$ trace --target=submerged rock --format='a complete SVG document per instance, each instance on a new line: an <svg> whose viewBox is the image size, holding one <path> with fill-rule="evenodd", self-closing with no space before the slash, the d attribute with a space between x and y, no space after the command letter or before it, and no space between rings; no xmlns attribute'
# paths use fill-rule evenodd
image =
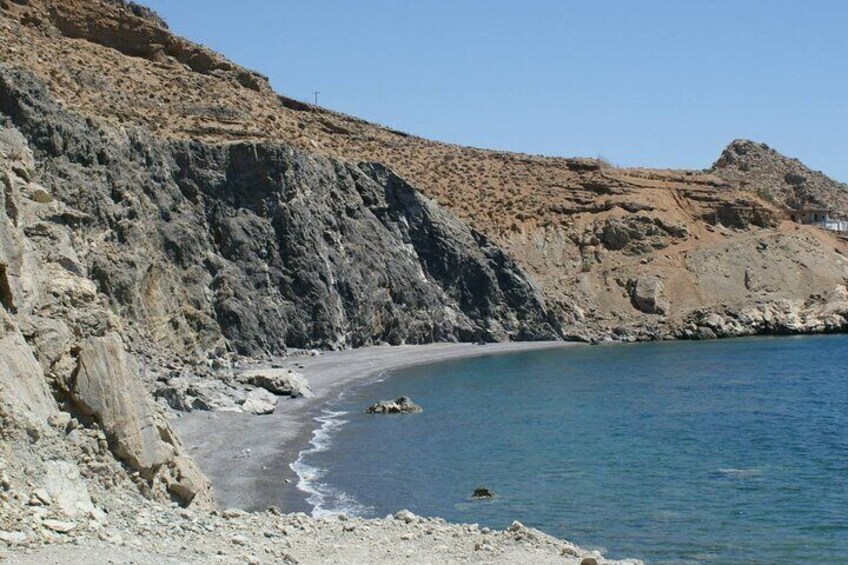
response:
<svg viewBox="0 0 848 565"><path fill-rule="evenodd" d="M414 403L409 397L402 396L394 400L384 400L371 405L366 411L367 413L376 414L413 413L419 413L423 412L423 408Z"/></svg>

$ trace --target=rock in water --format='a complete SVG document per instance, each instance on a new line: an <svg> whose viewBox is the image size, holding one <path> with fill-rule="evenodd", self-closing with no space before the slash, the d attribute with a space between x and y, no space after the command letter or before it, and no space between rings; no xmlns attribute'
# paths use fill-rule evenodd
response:
<svg viewBox="0 0 848 565"><path fill-rule="evenodd" d="M366 411L367 413L376 414L414 413L418 413L423 412L423 408L414 403L409 397L402 396L394 400L384 400L371 405Z"/></svg>
<svg viewBox="0 0 848 565"><path fill-rule="evenodd" d="M472 497L474 499L485 499L494 497L494 492L486 487L479 487L474 490Z"/></svg>

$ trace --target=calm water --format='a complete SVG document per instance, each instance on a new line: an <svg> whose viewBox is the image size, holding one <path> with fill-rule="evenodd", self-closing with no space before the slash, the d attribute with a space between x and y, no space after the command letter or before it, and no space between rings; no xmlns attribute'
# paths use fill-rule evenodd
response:
<svg viewBox="0 0 848 565"><path fill-rule="evenodd" d="M502 528L515 519L589 548L601 548L610 557L639 557L650 563L848 564L848 336L828 336L606 346L578 346L564 350L522 353L443 363L406 370L348 393L326 417L311 449L296 466L312 493L317 513L345 511L380 517L404 507L420 514ZM406 394L424 407L423 415L372 416L361 413L369 403ZM470 501L469 496L479 484L493 489L499 495L492 501Z"/></svg>

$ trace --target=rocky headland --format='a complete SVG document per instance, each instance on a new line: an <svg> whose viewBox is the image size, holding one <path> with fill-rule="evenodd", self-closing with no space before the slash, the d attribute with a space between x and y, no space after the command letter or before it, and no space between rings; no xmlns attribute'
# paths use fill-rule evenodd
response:
<svg viewBox="0 0 848 565"><path fill-rule="evenodd" d="M848 243L828 232L790 222L786 207L825 206L845 215L848 189L759 143L733 141L709 171L620 169L597 159L543 157L481 150L426 140L279 96L262 76L170 32L164 21L143 6L119 0L0 0L0 557L12 553L16 562L138 555L138 560L295 562L392 561L553 561L601 557L519 526L497 533L406 516L381 521L319 520L297 515L245 514L218 510L211 484L175 431L173 415L193 411L257 419L312 395L315 381L304 380L296 362L319 351L402 344L554 340L621 341L843 331L848 327Z"/></svg>

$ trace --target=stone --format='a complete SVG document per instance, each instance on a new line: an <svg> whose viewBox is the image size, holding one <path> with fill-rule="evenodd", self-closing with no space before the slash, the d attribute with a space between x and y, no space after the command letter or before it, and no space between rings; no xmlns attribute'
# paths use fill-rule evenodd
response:
<svg viewBox="0 0 848 565"><path fill-rule="evenodd" d="M665 297L663 284L656 276L645 276L639 278L632 284L631 297L631 302L635 308L645 313L652 314L666 315L669 311L669 302Z"/></svg>
<svg viewBox="0 0 848 565"><path fill-rule="evenodd" d="M416 521L418 518L416 515L408 510L405 509L398 512L394 515L394 519L402 521L407 524L410 524Z"/></svg>
<svg viewBox="0 0 848 565"><path fill-rule="evenodd" d="M263 388L257 388L250 391L246 394L246 400L253 400L259 402L263 402L275 406L278 401L278 397L274 394L270 392Z"/></svg>
<svg viewBox="0 0 848 565"><path fill-rule="evenodd" d="M418 413L423 412L423 409L412 401L409 397L403 396L392 401L384 400L371 405L366 411L367 413L376 414Z"/></svg>
<svg viewBox="0 0 848 565"><path fill-rule="evenodd" d="M44 204L52 202L53 198L49 192L43 186L33 183L29 185L28 190L29 196L33 201Z"/></svg>
<svg viewBox="0 0 848 565"><path fill-rule="evenodd" d="M239 534L230 537L230 542L236 545L243 546L248 545L249 541L247 537Z"/></svg>
<svg viewBox="0 0 848 565"><path fill-rule="evenodd" d="M275 409L274 404L253 398L247 398L241 406L241 410L246 413L257 415L267 415L273 413Z"/></svg>
<svg viewBox="0 0 848 565"><path fill-rule="evenodd" d="M4 531L0 530L0 541L4 542L9 545L17 545L22 544L28 541L28 537L26 533L22 532L12 531Z"/></svg>
<svg viewBox="0 0 848 565"><path fill-rule="evenodd" d="M289 369L275 368L270 369L259 369L246 371L239 375L240 381L266 390L276 395L290 396L293 398L310 398L314 396L305 378L300 374Z"/></svg>
<svg viewBox="0 0 848 565"><path fill-rule="evenodd" d="M42 525L46 528L52 531L59 533L67 533L71 531L76 528L76 524L73 522L64 521L53 519L46 519L42 521Z"/></svg>
<svg viewBox="0 0 848 565"><path fill-rule="evenodd" d="M34 500L40 505L48 506L52 504L53 500L47 490L43 488L38 488L33 491L30 503Z"/></svg>
<svg viewBox="0 0 848 565"><path fill-rule="evenodd" d="M150 482L156 477L165 483L167 490L185 504L193 503L212 504L211 487L194 462L183 454L183 448L170 426L150 398L141 383L136 362L125 350L120 336L114 332L102 337L92 337L81 344L77 369L67 384L69 395L79 411L97 422L104 432L115 455Z"/></svg>
<svg viewBox="0 0 848 565"><path fill-rule="evenodd" d="M596 558L592 557L587 557L585 558L584 558L580 561L580 565L598 565L598 561Z"/></svg>

